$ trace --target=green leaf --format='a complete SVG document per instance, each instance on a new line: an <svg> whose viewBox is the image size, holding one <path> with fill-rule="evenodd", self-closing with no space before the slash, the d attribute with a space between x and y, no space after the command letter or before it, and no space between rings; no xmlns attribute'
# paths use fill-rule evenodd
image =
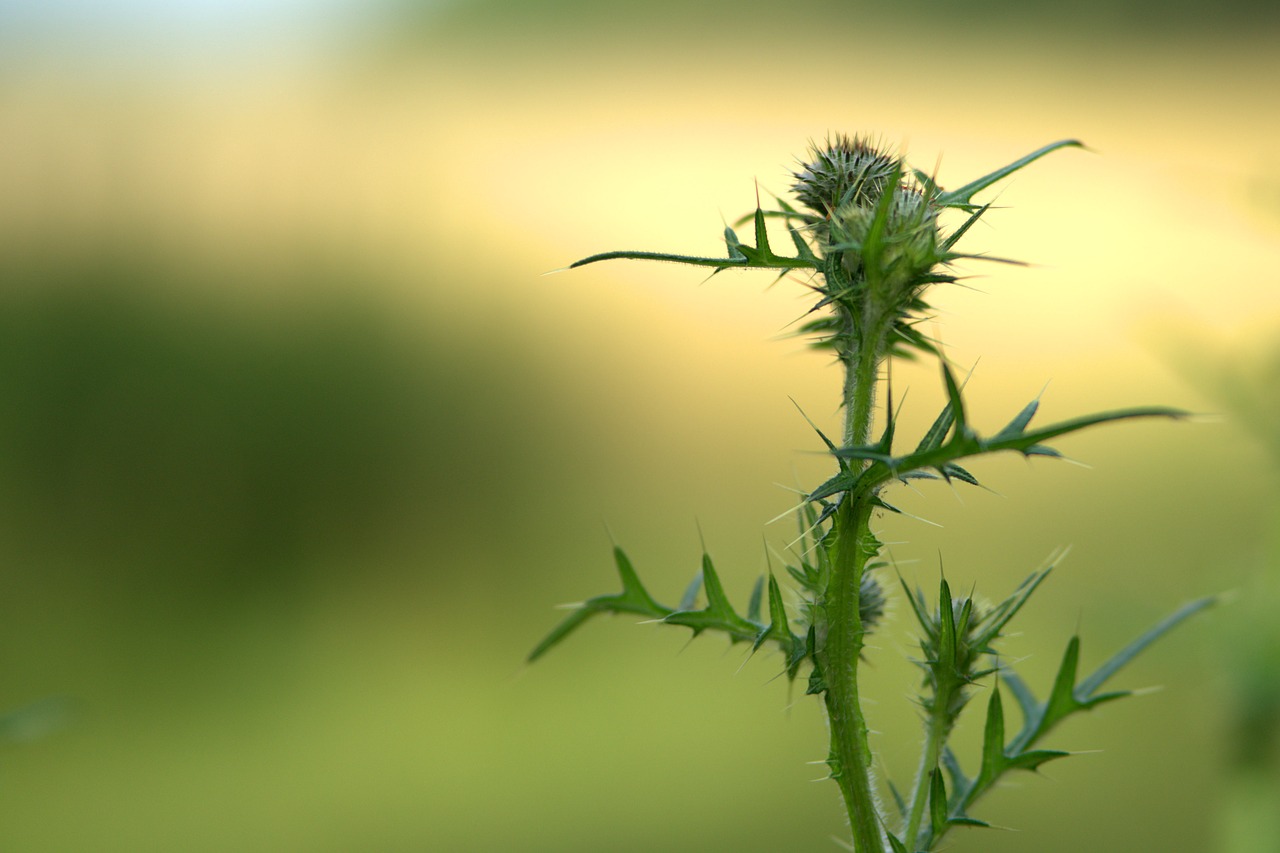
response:
<svg viewBox="0 0 1280 853"><path fill-rule="evenodd" d="M891 458L892 446L896 428L896 413L894 409L893 397L891 384L887 384L886 389L885 420L885 427L881 437L877 443L876 448L886 457Z"/></svg>
<svg viewBox="0 0 1280 853"><path fill-rule="evenodd" d="M948 236L942 243L943 250L950 250L967 231L990 209L991 205L987 204L975 210L963 224L955 231Z"/></svg>
<svg viewBox="0 0 1280 853"><path fill-rule="evenodd" d="M1042 750L1025 751L1009 758L1007 766L1011 769L1021 769L1031 771L1037 770L1039 766L1049 761L1068 756L1070 753L1058 750Z"/></svg>
<svg viewBox="0 0 1280 853"><path fill-rule="evenodd" d="M629 613L661 619L673 612L654 601L644 588L625 553L616 546L614 552L615 561L623 586L623 593L595 597L578 606L571 615L561 622L528 656L527 661L531 664L598 612Z"/></svg>
<svg viewBox="0 0 1280 853"><path fill-rule="evenodd" d="M1044 710L1039 727L1044 730L1073 712L1082 709L1080 704L1075 698L1074 692L1078 666L1080 641L1078 635L1071 638L1065 652Z"/></svg>
<svg viewBox="0 0 1280 853"><path fill-rule="evenodd" d="M936 767L931 771L929 803L931 838L939 838L946 830L949 820L946 789L942 772Z"/></svg>
<svg viewBox="0 0 1280 853"><path fill-rule="evenodd" d="M835 451L836 456L873 459L872 465L857 473L843 472L822 485L811 497L815 499L842 491L872 492L891 479L899 479L917 470L938 470L961 459L1010 450L1027 455L1059 455L1056 450L1043 446L1040 442L1104 423L1147 417L1183 418L1187 414L1180 410L1163 407L1143 407L1095 414L1076 418L1032 431L981 438L965 425L963 409L957 407L960 390L949 370L945 370L949 394L952 401L931 430L917 451L903 456L886 459L873 458L873 452L865 448L840 448ZM956 428L950 439L938 445L935 431L952 418Z"/></svg>
<svg viewBox="0 0 1280 853"><path fill-rule="evenodd" d="M918 589L914 591L908 586L905 580L900 575L900 581L903 587L912 610L922 628L928 633L932 631L932 623L927 614L928 610L923 591Z"/></svg>
<svg viewBox="0 0 1280 853"><path fill-rule="evenodd" d="M956 479L968 484L975 486L980 486L979 481L969 472L960 466L953 463L949 463L942 466L940 470L942 475L948 482L952 479Z"/></svg>
<svg viewBox="0 0 1280 853"><path fill-rule="evenodd" d="M947 363L943 360L942 365L945 385L948 398L948 406L951 410L951 417L957 436L963 434L967 428L967 417L962 393L953 373Z"/></svg>
<svg viewBox="0 0 1280 853"><path fill-rule="evenodd" d="M1004 751L1005 738L1004 731L1004 720L1001 696L998 684L992 686L992 692L988 705L982 749L982 763L977 783L980 788L989 787L1007 767Z"/></svg>
<svg viewBox="0 0 1280 853"><path fill-rule="evenodd" d="M1022 434L1038 410L1039 402L1038 397L1026 405L1012 421L996 434L996 438L1006 438Z"/></svg>
<svg viewBox="0 0 1280 853"><path fill-rule="evenodd" d="M746 257L740 249L741 243L736 233L733 228L726 226L724 230L724 238L727 248L729 258L746 262Z"/></svg>
<svg viewBox="0 0 1280 853"><path fill-rule="evenodd" d="M762 210L757 203L754 219L755 227L756 244L760 252L766 255L773 255L769 242L765 218Z"/></svg>
<svg viewBox="0 0 1280 853"><path fill-rule="evenodd" d="M967 777L960 765L958 759L950 746L943 747L941 763L951 781L951 785L954 793L967 791L974 781Z"/></svg>
<svg viewBox="0 0 1280 853"><path fill-rule="evenodd" d="M916 449L916 454L933 451L941 447L955 420L954 411L949 402L943 409L924 436Z"/></svg>
<svg viewBox="0 0 1280 853"><path fill-rule="evenodd" d="M855 248L862 256L864 269L870 286L874 288L883 271L884 237L902 173L902 166L900 162L886 180L887 191L883 192L877 201L872 220L860 247Z"/></svg>
<svg viewBox="0 0 1280 853"><path fill-rule="evenodd" d="M688 585L677 606L677 610L682 611L693 610L697 602L698 595L701 591L703 582L703 574L701 569L694 577Z"/></svg>
<svg viewBox="0 0 1280 853"><path fill-rule="evenodd" d="M940 590L938 603L940 616L939 623L938 664L944 668L944 675L954 671L957 653L957 637L955 616L953 607L953 603L948 582L944 578L940 583Z"/></svg>
<svg viewBox="0 0 1280 853"><path fill-rule="evenodd" d="M709 554L703 554L702 580L707 602L706 607L701 610L680 610L669 613L663 618L663 622L689 627L696 635L707 629L716 629L728 634L731 642L755 640L759 632L759 626L743 618L734 611L726 596Z"/></svg>
<svg viewBox="0 0 1280 853"><path fill-rule="evenodd" d="M1213 596L1199 599L1188 603L1167 617L1121 650L1104 663L1091 675L1078 686L1077 695L1082 702L1095 702L1097 697L1094 696L1098 688L1135 657L1162 636L1193 615L1217 603L1219 597Z"/></svg>
<svg viewBox="0 0 1280 853"><path fill-rule="evenodd" d="M807 496L807 501L816 501L849 490L859 483L862 473L854 471L842 471L821 485ZM842 457L846 450L853 449L841 449L835 452Z"/></svg>
<svg viewBox="0 0 1280 853"><path fill-rule="evenodd" d="M761 617L762 599L764 583L764 576L760 575L753 586L748 605L747 612L747 620L754 623L761 623Z"/></svg>
<svg viewBox="0 0 1280 853"><path fill-rule="evenodd" d="M770 269L778 270L809 269L817 270L821 267L810 251L795 258L780 256L773 252L769 244L765 222L765 214L758 206L754 218L757 243L754 247L741 242L731 227L726 227L724 235L727 249L727 257L715 258L645 251L616 251L596 254L570 264L569 269L609 260L638 260L659 261L714 268L717 272L733 268Z"/></svg>
<svg viewBox="0 0 1280 853"><path fill-rule="evenodd" d="M1069 419L1035 431L1018 433L1017 435L998 435L985 443L984 452L995 452L999 450L1011 449L1027 452L1041 442L1100 424L1139 418L1158 417L1175 419L1181 419L1187 416L1186 411L1165 407L1136 407L1128 409L1111 411Z"/></svg>
<svg viewBox="0 0 1280 853"><path fill-rule="evenodd" d="M810 624L805 642L806 654L813 662L806 690L806 695L819 695L827 690L827 685L816 656L816 628Z"/></svg>
<svg viewBox="0 0 1280 853"><path fill-rule="evenodd" d="M1029 732L1042 712L1042 707L1030 689L1017 673L1006 666L999 670L1005 685L1008 686L1018 703L1023 716L1024 730Z"/></svg>
<svg viewBox="0 0 1280 853"><path fill-rule="evenodd" d="M986 613L982 621L981 629L976 633L975 642L984 648L994 640L1017 613L1044 580L1048 577L1054 566L1051 564L1044 569L1034 573L1021 583L1014 593Z"/></svg>
<svg viewBox="0 0 1280 853"><path fill-rule="evenodd" d="M935 200L940 207L969 207L972 196L1049 153L1065 147L1085 147L1077 140L1063 140L1045 146L954 191L940 193Z"/></svg>
<svg viewBox="0 0 1280 853"><path fill-rule="evenodd" d="M770 625L761 631L752 648L757 649L768 639L773 639L780 644L787 659L787 672L789 678L794 678L800 665L806 657L805 645L803 640L791 632L784 602L776 578L770 573L768 580L768 600L770 616Z"/></svg>

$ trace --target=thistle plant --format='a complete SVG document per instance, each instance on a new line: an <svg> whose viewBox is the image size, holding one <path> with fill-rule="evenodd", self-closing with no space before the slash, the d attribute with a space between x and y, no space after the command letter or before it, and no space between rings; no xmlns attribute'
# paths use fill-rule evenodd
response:
<svg viewBox="0 0 1280 853"><path fill-rule="evenodd" d="M838 441L812 426L835 466L831 477L810 490L796 509L801 531L786 569L796 595L788 596L772 571L758 580L743 613L731 605L710 556L702 554L701 570L676 606L661 605L645 588L624 551L613 549L622 590L580 603L528 656L534 661L599 613L626 614L691 629L694 635L717 632L756 651L767 646L781 652L785 675L823 702L831 729L827 766L842 795L856 853L915 853L935 850L954 826L987 826L971 812L977 802L1012 771L1032 770L1068 754L1041 745L1061 720L1130 694L1125 690L1103 691L1106 682L1147 646L1213 600L1192 601L1134 640L1087 677L1079 676L1079 637L1070 639L1051 685L1038 695L998 651L1006 627L1050 573L1053 564L1034 573L998 605L982 604L973 595L956 595L944 579L934 602L902 581L903 594L919 625L923 744L916 778L901 788L876 775L859 686L859 667L868 653L867 638L881 620L889 590L883 547L874 530L878 516L899 511L887 500L895 487L917 479L975 485L979 482L961 463L1007 450L1029 457L1060 457L1048 442L1095 425L1139 418L1180 418L1184 413L1170 408L1134 408L1085 416L1046 426L1032 426L1039 400L1031 401L995 432L980 432L971 422L962 383L935 342L921 331L930 288L956 282L955 261L982 257L958 252L957 243L992 207L972 201L977 194L1052 151L1081 145L1075 140L1058 141L952 191L871 139L836 136L813 146L794 174L794 204L780 198L771 210L760 207L724 231L727 257L704 257L621 250L587 257L571 267L618 259L674 261L713 270L759 269L798 279L815 297L799 329L817 346L830 351L842 369L843 432ZM897 435L897 416L884 375L892 358L925 358L938 362L947 402L922 437L904 445ZM948 745L958 720L981 689L988 696L981 753L964 761ZM795 254L780 254L770 245L769 221L785 227ZM1021 726L1007 725L1005 694L1020 708ZM734 228L750 224L755 243L744 241Z"/></svg>

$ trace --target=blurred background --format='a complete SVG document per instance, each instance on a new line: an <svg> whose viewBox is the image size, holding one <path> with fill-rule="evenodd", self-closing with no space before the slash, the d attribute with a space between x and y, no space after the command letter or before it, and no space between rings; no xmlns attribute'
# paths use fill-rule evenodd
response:
<svg viewBox="0 0 1280 853"><path fill-rule="evenodd" d="M953 851L1276 851L1280 646L1271 615L1279 602L1280 268L1280 6L1265 1L1044 3L610 2L578 0L0 0L0 710L0 848L9 851L475 851L826 850L844 833L836 786L818 783L827 734L817 704L779 678L780 660L622 619L593 624L532 668L522 658L561 615L551 606L614 590L610 540L624 546L659 600L677 600L707 546L737 603L793 535L793 491L825 479L827 466L789 396L822 426L838 423L836 372L786 331L806 307L800 286L761 276L625 263L542 276L592 252L625 247L719 255L723 223L752 208L758 191L784 193L795 157L829 132L874 133L953 187L1056 139L1080 137L1093 151L1061 151L1008 181L968 248L1035 262L1030 269L971 264L966 285L937 293L934 332L971 377L974 422L994 430L1041 390L1046 420L1131 404L1171 404L1213 416L1182 424L1135 422L1062 441L1078 465L996 458L975 467L993 492L926 487L895 501L919 517L883 520L891 555L908 581L933 589L939 574L997 600L1062 545L1072 553L1025 611L1011 648L1041 691L1077 628L1089 667L1187 599L1234 589L1237 601L1183 627L1117 678L1117 687L1165 687L1067 723L1048 746L1093 751L995 793L976 815L1018 832L956 832ZM888 773L909 781L918 739L909 613L898 603L870 658L871 724ZM933 367L894 365L906 399L902 436L924 427L942 404ZM960 734L972 767L978 725Z"/></svg>

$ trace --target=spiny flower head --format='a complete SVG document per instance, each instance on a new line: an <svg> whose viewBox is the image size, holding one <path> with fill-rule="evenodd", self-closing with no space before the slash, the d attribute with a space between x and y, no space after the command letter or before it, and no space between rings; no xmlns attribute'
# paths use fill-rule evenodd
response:
<svg viewBox="0 0 1280 853"><path fill-rule="evenodd" d="M993 610L988 604L963 596L956 596L944 604L940 603L923 623L924 632L919 641L925 658L918 664L924 669L927 692L921 699L923 706L931 712L944 711L949 718L954 720L969 699L968 686L989 671L980 668L981 656L991 653L990 642L995 637L987 620ZM936 707L939 701L945 704L944 708Z"/></svg>
<svg viewBox="0 0 1280 853"><path fill-rule="evenodd" d="M877 218L877 207L883 196L877 198L875 206L847 202L832 213L826 229L825 244L820 247L825 257L839 251L842 265L851 276L860 277L876 275L884 279L886 293L896 300L939 262L937 209L923 192L913 187L894 184L882 191L892 194L884 221L881 238L883 247L878 258L878 270L872 273L864 268L864 249Z"/></svg>
<svg viewBox="0 0 1280 853"><path fill-rule="evenodd" d="M801 163L801 169L793 174L796 180L792 190L800 202L822 217L829 217L835 210L849 205L873 207L902 168L901 159L882 150L865 137L840 135L828 138L826 145L811 144L809 158Z"/></svg>

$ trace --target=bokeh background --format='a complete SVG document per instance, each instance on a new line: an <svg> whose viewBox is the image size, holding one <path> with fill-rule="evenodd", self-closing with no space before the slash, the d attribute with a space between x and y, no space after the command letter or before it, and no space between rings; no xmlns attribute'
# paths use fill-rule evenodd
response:
<svg viewBox="0 0 1280 853"><path fill-rule="evenodd" d="M532 668L522 658L561 615L551 605L613 590L610 540L624 546L659 599L676 600L707 546L738 603L791 537L794 490L826 476L817 443L788 397L824 426L837 424L835 372L786 331L805 308L800 286L760 276L619 263L544 277L579 256L619 247L719 254L722 225L786 186L795 156L830 131L875 133L953 186L1058 138L1081 137L1093 152L1061 151L1008 181L970 248L1036 262L1030 269L970 265L967 286L938 293L935 332L971 377L974 420L993 429L1042 391L1046 419L1132 404L1172 404L1210 415L1185 424L1135 423L1064 440L1061 448L1088 466L995 459L975 469L994 492L929 487L897 498L918 519L885 519L884 536L905 579L932 589L939 575L999 598L1061 546L1072 553L1024 614L1011 648L1042 688L1075 629L1089 666L1188 598L1235 589L1236 602L1182 628L1118 678L1117 686L1165 688L1068 722L1049 745L1089 752L994 794L978 815L1017 832L957 832L953 851L1280 851L1275 819L1280 638L1276 636L1280 341L1280 8L1269 2L940 3L515 0L110 0L0 1L0 573L0 849L8 851L474 851L828 850L844 829L835 786L817 783L827 735L816 704L778 678L779 660L621 619L594 624ZM917 738L909 615L899 603L870 658L871 720L887 773L909 780ZM941 405L934 370L895 364L907 436Z"/></svg>

